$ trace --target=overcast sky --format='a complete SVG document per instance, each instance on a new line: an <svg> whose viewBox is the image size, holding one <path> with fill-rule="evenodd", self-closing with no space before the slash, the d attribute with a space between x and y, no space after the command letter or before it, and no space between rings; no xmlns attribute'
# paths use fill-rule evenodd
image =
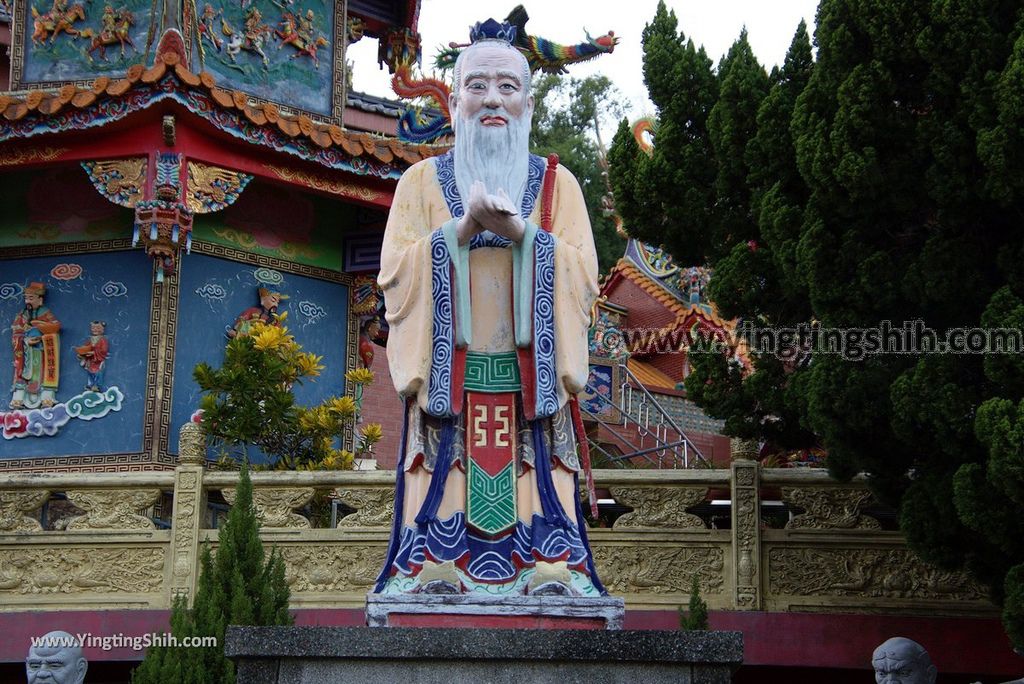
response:
<svg viewBox="0 0 1024 684"><path fill-rule="evenodd" d="M530 17L527 32L559 43L572 44L585 40L584 29L594 37L612 29L620 40L614 53L571 67L569 75L582 78L595 73L604 74L618 87L631 108L630 118L655 113L643 83L641 34L656 12L657 0L527 0L523 3ZM800 19L805 19L812 32L817 0L667 0L668 7L675 11L681 31L703 46L716 64L746 25L753 50L766 69L782 62ZM429 71L437 46L453 41L468 42L468 26L490 17L502 20L519 1L515 0L422 0L419 23L424 49L423 66ZM384 97L394 97L386 69L378 69L376 59L378 42L367 38L350 47L348 58L354 62L353 89Z"/></svg>

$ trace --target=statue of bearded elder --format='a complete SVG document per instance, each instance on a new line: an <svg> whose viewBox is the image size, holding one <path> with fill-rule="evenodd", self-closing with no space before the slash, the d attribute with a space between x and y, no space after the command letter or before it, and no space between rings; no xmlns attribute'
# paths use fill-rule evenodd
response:
<svg viewBox="0 0 1024 684"><path fill-rule="evenodd" d="M577 180L554 160L530 155L527 145L533 109L528 62L512 44L515 28L489 20L472 28L470 46L459 55L450 106L455 134L454 150L411 167L398 183L384 238L379 281L384 293L390 330L387 350L392 380L407 404L396 490L395 523L385 566L376 585L376 592L604 595L591 558L577 492L580 463L571 400L588 378L587 334L591 307L598 291L596 255L587 211Z"/></svg>

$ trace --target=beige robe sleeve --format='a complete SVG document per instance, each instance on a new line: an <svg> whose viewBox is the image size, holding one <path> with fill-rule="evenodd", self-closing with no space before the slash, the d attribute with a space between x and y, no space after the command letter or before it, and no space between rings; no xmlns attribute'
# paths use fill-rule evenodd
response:
<svg viewBox="0 0 1024 684"><path fill-rule="evenodd" d="M553 218L552 233L556 238L554 269L556 358L556 371L560 380L558 388L560 406L566 401L569 393L577 393L585 386L589 373L588 333L592 306L598 294L598 264L589 217L580 187L574 175L559 165L553 199Z"/></svg>
<svg viewBox="0 0 1024 684"><path fill-rule="evenodd" d="M421 408L426 409L428 384L431 363L433 314L430 243L432 233L451 218L437 181L434 163L428 159L411 167L399 181L385 232L378 281L384 293L389 334L387 353L394 388L403 396L416 396ZM570 394L580 391L588 378L588 333L591 307L598 293L597 262L589 218L578 182L568 170L559 166L553 198L553 234L556 238L554 294L556 362L559 405L563 405ZM479 277L478 270L486 264L488 275L493 271L507 274L500 279L511 289L510 269L511 257L507 250L494 250L494 254L471 255L471 272ZM506 310L503 306L487 308L487 302L505 301L498 297L481 296L484 283L474 282L474 341L487 342L491 337L476 330L479 317L491 319L493 311ZM540 198L529 220L540 223ZM503 326L511 345L510 320ZM492 322L489 328L501 327Z"/></svg>
<svg viewBox="0 0 1024 684"><path fill-rule="evenodd" d="M386 317L389 327L387 354L391 377L396 390L404 397L418 394L420 406L425 408L427 386L431 363L433 306L432 302L430 241L432 233L451 217L440 193L433 160L423 160L407 170L397 185L384 236L378 280L385 297Z"/></svg>

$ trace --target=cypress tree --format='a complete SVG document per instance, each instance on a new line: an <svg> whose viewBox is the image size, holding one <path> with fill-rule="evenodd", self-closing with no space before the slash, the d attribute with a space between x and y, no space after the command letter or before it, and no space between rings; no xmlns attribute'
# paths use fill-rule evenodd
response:
<svg viewBox="0 0 1024 684"><path fill-rule="evenodd" d="M643 30L645 84L658 112L657 142L651 156L640 153L625 121L619 126L609 155L611 180L616 199L616 207L633 237L655 244L662 244L683 264L703 264L713 244L714 206L713 185L717 175L717 167L708 133L708 118L718 96L718 80L703 47L698 48L677 29L677 17L660 1L655 17Z"/></svg>
<svg viewBox="0 0 1024 684"><path fill-rule="evenodd" d="M692 579L690 596L688 606L688 611L685 615L681 615L681 628L688 631L701 630L709 630L708 615L708 608L706 603L702 598L700 594L700 587L697 575L695 574Z"/></svg>
<svg viewBox="0 0 1024 684"><path fill-rule="evenodd" d="M818 320L823 328L843 329L852 352L862 351L860 332L886 322L921 321L940 336L970 326L1024 330L1024 239L1018 227L1024 206L1024 11L1017 0L982 0L966 3L920 0L822 0L816 21L817 62L811 64L810 46L799 29L785 64L769 78L771 86L757 113L757 130L745 148L747 195L735 186L736 156L723 163L720 115L701 119L698 113L722 108L718 84L710 82L662 6L645 34L645 74L660 117L655 154L648 160L621 125L611 154L617 205L635 237L665 245L680 262L714 267L711 296L724 314L761 326ZM1015 645L1024 647L1024 532L1018 513L1024 498L1024 363L1022 355L937 354L924 348L910 354L815 354L795 364L755 355L754 373L745 374L721 355L694 356L687 394L712 415L726 419L726 433L793 446L819 441L827 449L830 472L841 479L865 471L878 498L898 508L901 528L920 557L948 569L965 569L990 587ZM748 244L726 238L756 226ZM746 196L752 222L738 220ZM722 208L733 220L716 224Z"/></svg>
<svg viewBox="0 0 1024 684"><path fill-rule="evenodd" d="M744 153L749 201L748 230L726 255L715 263L715 272L710 284L710 295L723 317L736 318L757 327L790 326L810 320L810 304L794 263L808 190L797 170L789 124L798 95L803 90L813 67L810 42L805 23L800 22L782 67L772 71L768 93L758 104L755 129L747 132ZM795 346L787 354L759 353L751 346L754 373L747 374L724 354L691 354L692 374L686 379L687 394L711 416L725 421L724 431L732 436L769 442L773 448L792 449L817 446L817 438L800 423L805 404L802 385L806 372ZM747 63L752 59L744 36L740 36ZM719 145L719 158L729 152ZM753 346L757 339L747 339Z"/></svg>
<svg viewBox="0 0 1024 684"><path fill-rule="evenodd" d="M768 77L754 55L744 29L719 66L718 77L721 84L717 100L708 115L708 133L717 167L713 187L715 203L714 231L709 258L717 262L738 244L746 245L748 241L757 237L757 228L751 205L751 194L747 179L751 171L746 151L748 145L757 132L757 113L768 88Z"/></svg>
<svg viewBox="0 0 1024 684"><path fill-rule="evenodd" d="M188 610L183 596L176 597L172 608L171 629L180 644L185 637L215 636L217 645L203 648L163 647L149 649L143 661L132 675L132 684L165 684L170 681L185 684L231 684L235 681L234 664L223 655L226 625L291 625L293 620L288 610L289 593L283 559L275 548L266 559L258 534L259 528L252 497L252 485L247 466L242 467L234 504L219 535L219 545L215 559L208 546L203 549L200 561L201 571L192 608Z"/></svg>

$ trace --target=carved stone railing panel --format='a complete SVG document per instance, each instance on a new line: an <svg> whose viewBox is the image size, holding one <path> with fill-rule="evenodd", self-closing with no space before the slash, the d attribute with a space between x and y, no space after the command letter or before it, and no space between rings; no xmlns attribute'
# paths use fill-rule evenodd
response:
<svg viewBox="0 0 1024 684"><path fill-rule="evenodd" d="M940 570L919 560L910 550L904 547L876 548L800 548L774 547L768 551L768 589L771 594L797 597L857 598L868 601L872 600L983 601L988 597L985 589L962 573Z"/></svg>
<svg viewBox="0 0 1024 684"><path fill-rule="evenodd" d="M203 469L200 465L184 464L177 467L172 517L173 521L171 547L173 555L170 590L174 595L181 594L191 599L197 579L195 569L198 563L198 535L201 524L202 512L205 507L202 488ZM181 442L186 442L183 436Z"/></svg>
<svg viewBox="0 0 1024 684"><path fill-rule="evenodd" d="M21 548L0 548L0 594L64 595L83 594L139 594L160 592L163 587L165 552L163 548L115 547L111 548L52 546L41 547L36 546Z"/></svg>
<svg viewBox="0 0 1024 684"><path fill-rule="evenodd" d="M347 528L354 527L377 527L390 529L394 516L394 490L390 488L350 488L336 488L335 493L339 500L345 504L356 509L355 513L346 516L338 521L338 526Z"/></svg>
<svg viewBox="0 0 1024 684"><path fill-rule="evenodd" d="M309 519L293 511L308 505L317 491L312 487L260 487L253 490L253 501L257 517L262 528L292 528L307 529L311 527ZM228 504L234 504L236 492L234 488L220 490Z"/></svg>
<svg viewBox="0 0 1024 684"><path fill-rule="evenodd" d="M704 501L707 493L707 487L649 486L635 487L621 486L612 486L609 490L618 503L634 508L632 512L622 515L613 525L614 529L639 528L705 529L706 525L701 518L686 512L687 508L694 506Z"/></svg>
<svg viewBox="0 0 1024 684"><path fill-rule="evenodd" d="M68 520L66 527L67 531L80 530L126 530L155 529L153 521L139 512L155 504L160 495L160 489L70 489L65 492L68 499L78 507L86 511L85 515L74 517Z"/></svg>
<svg viewBox="0 0 1024 684"><path fill-rule="evenodd" d="M627 599L642 594L679 594L688 596L691 590L693 575L697 576L701 591L710 594L722 594L725 590L725 546L630 544L600 543L595 540L592 548L599 578L610 593L624 595Z"/></svg>
<svg viewBox="0 0 1024 684"><path fill-rule="evenodd" d="M673 471L595 471L596 485L635 510L619 518L614 527L588 530L598 572L610 592L625 597L630 608L670 610L687 602L694 575L711 609L740 610L874 612L991 615L995 612L982 588L962 574L942 571L916 560L898 532L881 530L861 513L869 498L862 479L839 485L822 472L762 468L756 462L738 460L727 470ZM219 531L204 529L205 492L220 491L232 502L239 473L206 470L201 430L191 427L182 431L181 462L174 472L118 473L0 473L0 611L149 608L168 609L174 594L194 594L201 546L208 540L215 548ZM295 607L359 608L384 563L393 514L393 472L276 472L253 472L254 504L262 522L263 547L281 549ZM51 492L67 492L72 503L85 511L67 527L73 532L45 531L31 517ZM337 528L312 529L309 520L296 512L327 490L357 511L340 521ZM785 529L763 529L760 513L760 491L765 488L783 490L785 500L806 510ZM730 492L733 525L730 531L709 529L686 509L700 503L711 489ZM175 491L171 530L158 530L138 512L153 504L160 491Z"/></svg>
<svg viewBox="0 0 1024 684"><path fill-rule="evenodd" d="M286 578L293 596L301 599L303 594L357 593L364 594L371 589L384 564L387 547L386 540L379 543L346 543L342 545L306 544L277 546L285 562Z"/></svg>
<svg viewBox="0 0 1024 684"><path fill-rule="evenodd" d="M760 466L754 460L735 460L732 464L732 542L734 577L734 598L736 608L742 610L760 610L762 602L760 556L761 543L760 520L760 484L759 480Z"/></svg>
<svg viewBox="0 0 1024 684"><path fill-rule="evenodd" d="M861 513L861 508L872 500L872 493L862 488L849 488L827 487L799 488L788 487L783 489L782 498L786 502L804 509L805 513L793 517L786 525L786 529L842 529L877 530L881 527L877 520Z"/></svg>
<svg viewBox="0 0 1024 684"><path fill-rule="evenodd" d="M42 531L42 527L38 520L30 515L37 511L50 496L50 492L46 490L1 490L0 495L0 532L37 532Z"/></svg>

